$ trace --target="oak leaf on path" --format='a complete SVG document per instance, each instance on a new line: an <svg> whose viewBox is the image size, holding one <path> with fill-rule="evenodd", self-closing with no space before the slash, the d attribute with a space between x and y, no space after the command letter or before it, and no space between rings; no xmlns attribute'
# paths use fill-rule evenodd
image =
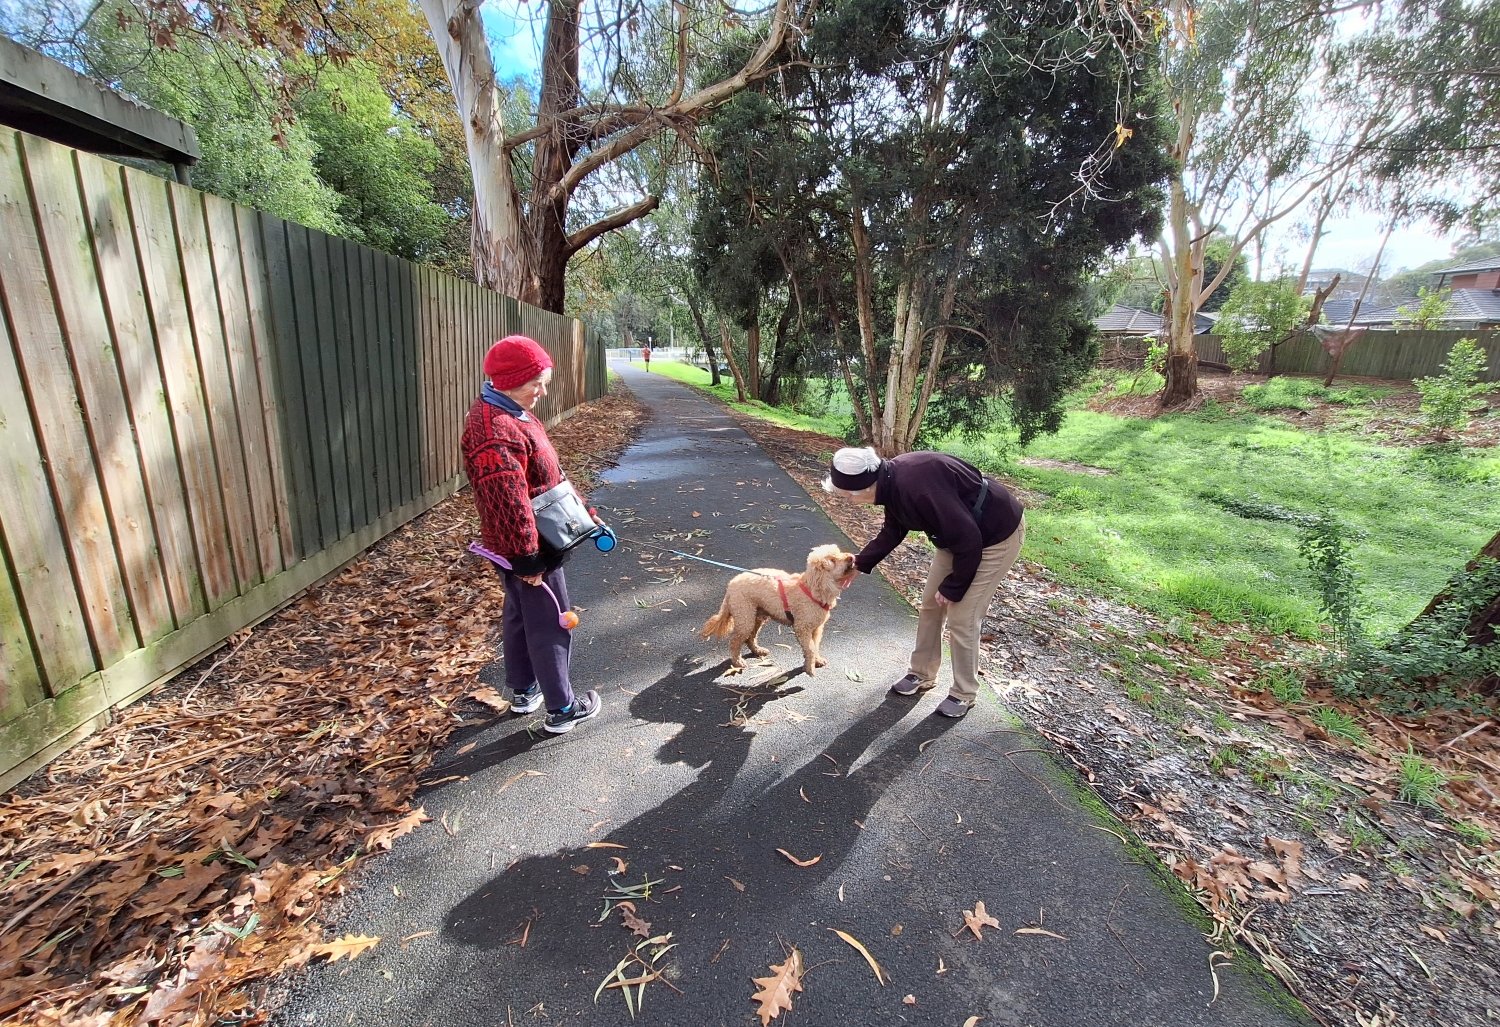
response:
<svg viewBox="0 0 1500 1027"><path fill-rule="evenodd" d="M351 961L363 952L375 947L382 939L377 936L354 935L350 934L331 942L315 945L312 952L313 956L327 956L330 963L347 956Z"/></svg>
<svg viewBox="0 0 1500 1027"><path fill-rule="evenodd" d="M982 901L976 901L974 910L961 911L965 921L965 927L971 931L978 940L982 940L982 926L989 926L1000 929L1000 922L988 914Z"/></svg>
<svg viewBox="0 0 1500 1027"><path fill-rule="evenodd" d="M376 849L389 850L394 840L409 833L421 824L433 819L426 814L424 808L420 807L405 816L395 821L375 827L368 834L366 840L367 849L372 850Z"/></svg>
<svg viewBox="0 0 1500 1027"><path fill-rule="evenodd" d="M643 920L638 916L634 902L625 901L618 904L617 908L622 912L622 925L643 939L651 939L651 923Z"/></svg>
<svg viewBox="0 0 1500 1027"><path fill-rule="evenodd" d="M802 958L798 950L793 949L784 964L769 966L774 976L752 979L761 988L752 995L752 1001L759 1003L757 1013L763 1027L782 1013L792 1009L792 995L803 990L801 980L803 971Z"/></svg>

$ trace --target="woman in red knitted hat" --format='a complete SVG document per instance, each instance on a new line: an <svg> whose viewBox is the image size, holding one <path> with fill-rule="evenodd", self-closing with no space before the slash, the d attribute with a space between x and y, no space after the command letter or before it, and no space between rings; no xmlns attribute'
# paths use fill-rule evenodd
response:
<svg viewBox="0 0 1500 1027"><path fill-rule="evenodd" d="M493 344L482 365L488 380L467 415L461 442L465 470L474 491L484 546L508 560L511 570L500 569L504 581L503 646L507 684L513 690L512 710L519 714L531 714L545 702L548 713L543 727L550 733L564 733L598 713L601 699L593 689L576 697L570 682L571 633L559 623L558 608L570 609L562 566L565 554L548 550L537 530L530 501L564 480L559 458L534 410L546 392L552 371L552 358L534 340L516 334ZM556 597L556 605L542 586L545 581Z"/></svg>

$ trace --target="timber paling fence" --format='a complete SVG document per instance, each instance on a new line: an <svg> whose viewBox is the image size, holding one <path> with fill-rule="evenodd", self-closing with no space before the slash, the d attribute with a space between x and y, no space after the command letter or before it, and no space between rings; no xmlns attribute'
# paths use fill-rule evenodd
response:
<svg viewBox="0 0 1500 1027"><path fill-rule="evenodd" d="M1396 380L1408 380L1439 375L1453 345L1460 339L1471 338L1488 354L1486 381L1500 381L1500 330L1457 331L1371 330L1358 339L1345 353L1339 369L1339 376L1365 377ZM1326 375L1333 362L1314 336L1305 334L1294 337L1278 347L1275 357L1276 373ZM1225 364L1225 356L1217 336L1197 336L1199 358ZM1259 371L1266 374L1270 368L1271 355L1268 351L1260 358Z"/></svg>
<svg viewBox="0 0 1500 1027"><path fill-rule="evenodd" d="M462 420L480 385L482 357L492 340L517 331L537 339L555 360L553 386L538 411L550 424L608 388L603 345L583 324L380 252L29 135L7 130L0 135L0 788L8 787L107 720L111 709L140 696L238 631L259 620L464 484L458 443Z"/></svg>

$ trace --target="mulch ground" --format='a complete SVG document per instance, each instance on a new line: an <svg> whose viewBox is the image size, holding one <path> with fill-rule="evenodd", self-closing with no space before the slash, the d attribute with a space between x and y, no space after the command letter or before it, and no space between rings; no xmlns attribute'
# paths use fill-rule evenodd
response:
<svg viewBox="0 0 1500 1027"><path fill-rule="evenodd" d="M428 819L409 804L422 773L453 730L498 716L507 704L493 689L477 688L479 671L494 658L503 594L498 577L476 566L462 549L478 528L467 489L394 532L338 573L253 629L245 630L147 698L117 713L114 722L0 798L0 1020L6 1023L88 1025L253 1023L262 1021L265 980L311 959L352 956L369 944L359 937L325 938L318 915L354 865ZM571 478L586 485L628 445L648 413L620 386L550 432Z"/></svg>
<svg viewBox="0 0 1500 1027"><path fill-rule="evenodd" d="M1481 1024L1500 1017L1500 791L1500 733L1492 702L1475 710L1393 715L1312 690L1303 699L1279 702L1257 684L1262 668L1294 657L1287 640L1201 619L1166 624L1146 613L1059 585L1042 567L1022 561L993 605L986 625L987 677L1012 710L1048 739L1086 785L1186 887L1208 915L1218 954L1202 972L1230 957L1256 959L1300 997L1320 1022L1350 1027ZM826 496L819 484L838 439L780 427L737 414L740 423L857 543L875 535L882 515ZM920 596L929 554L919 542L907 541L880 568L909 601ZM1442 775L1427 805L1402 800L1403 765L1415 757ZM1319 708L1348 714L1358 744L1330 734Z"/></svg>

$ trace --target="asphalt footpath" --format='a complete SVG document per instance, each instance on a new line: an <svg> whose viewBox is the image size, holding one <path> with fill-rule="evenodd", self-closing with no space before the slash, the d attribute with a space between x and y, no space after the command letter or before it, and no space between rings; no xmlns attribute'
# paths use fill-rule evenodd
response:
<svg viewBox="0 0 1500 1027"><path fill-rule="evenodd" d="M960 721L933 715L947 684L918 699L893 696L887 686L904 673L916 617L882 578L863 575L839 602L823 639L828 666L807 678L792 633L767 625L768 662L727 677L727 645L695 637L732 573L626 544L610 555L581 552L566 567L579 616L573 660L574 685L600 691L603 712L568 735L546 736L535 717L509 717L460 732L436 761L417 800L434 819L359 870L330 930L383 939L355 961L315 965L289 983L274 1020L283 1025L627 1024L758 1025L753 984L797 949L806 972L779 1024L819 1026L880 1024L993 1025L1274 1025L1307 1022L1278 986L1246 968L1247 954L1210 972L1210 947L1188 907L1079 802L1073 783L990 694ZM813 545L833 542L856 548L721 409L669 378L616 366L654 418L590 498L620 534L742 566L800 569ZM601 919L610 895L629 898L654 943L637 950L663 977L647 982L634 1021L621 988L598 988L642 941L617 908ZM999 925L974 938L962 914L980 902ZM885 984L837 930L860 942L881 968ZM650 976L641 964L626 962L625 980ZM501 663L485 676L503 682Z"/></svg>

